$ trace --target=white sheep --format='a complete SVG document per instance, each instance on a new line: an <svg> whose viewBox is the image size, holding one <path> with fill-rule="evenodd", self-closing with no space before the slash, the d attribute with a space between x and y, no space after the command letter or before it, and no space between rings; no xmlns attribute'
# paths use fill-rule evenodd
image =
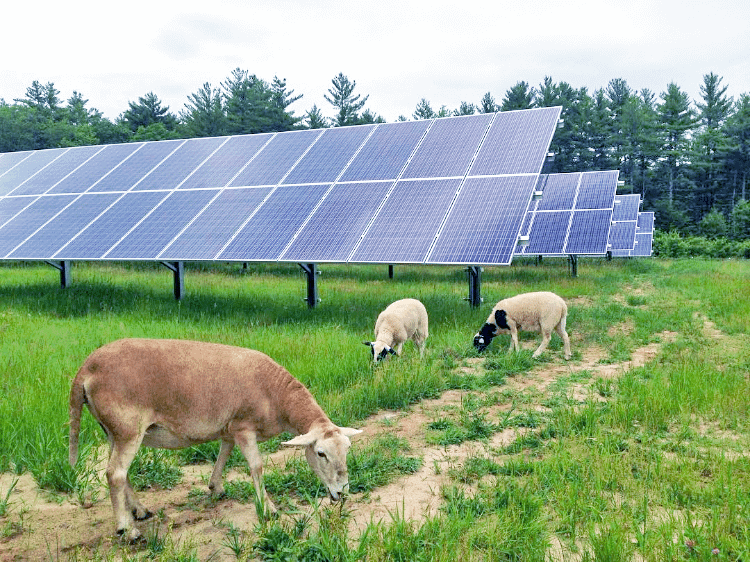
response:
<svg viewBox="0 0 750 562"><path fill-rule="evenodd" d="M239 446L249 465L256 492L269 511L275 510L263 487L261 455L257 444L286 430L298 435L281 445L303 447L310 466L326 486L333 501L338 500L348 487L347 456L351 437L361 430L335 426L317 403L307 388L268 356L258 351L214 343L178 340L124 339L104 345L89 355L73 379L69 403L70 415L69 462L75 466L78 453L78 439L82 409L84 404L106 432L111 450L106 472L118 533L133 541L141 535L134 523L153 515L137 499L128 478L128 469L140 446L177 449L220 439L221 447L208 484L214 495L223 495L222 472L235 444Z"/></svg>
<svg viewBox="0 0 750 562"><path fill-rule="evenodd" d="M520 351L520 347L517 334L518 330L538 332L542 334L542 342L533 354L533 358L539 356L548 346L553 328L563 340L565 360L571 357L570 341L566 329L567 305L562 298L551 292L533 292L518 295L500 301L496 304L484 325L474 338L474 347L479 351L483 351L490 343L493 338L501 333L511 333L511 339L510 352L515 349Z"/></svg>
<svg viewBox="0 0 750 562"><path fill-rule="evenodd" d="M364 344L371 347L374 363L384 359L390 354L400 355L404 342L411 339L419 349L421 357L423 354L425 341L428 336L428 315L424 306L418 299L408 298L393 302L379 314L375 326L375 340L371 342L365 341Z"/></svg>

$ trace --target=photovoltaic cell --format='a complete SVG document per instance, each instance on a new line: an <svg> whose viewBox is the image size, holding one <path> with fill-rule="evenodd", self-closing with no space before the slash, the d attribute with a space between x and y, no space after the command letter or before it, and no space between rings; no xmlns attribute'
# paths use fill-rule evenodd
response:
<svg viewBox="0 0 750 562"><path fill-rule="evenodd" d="M104 177L96 184L95 191L127 191L137 184L141 180L184 141L178 140L162 141L144 143L138 150L134 152L108 175Z"/></svg>
<svg viewBox="0 0 750 562"><path fill-rule="evenodd" d="M529 235L529 242L525 249L525 254L547 255L554 254L564 254L565 244L567 233L573 213L572 211L548 211L546 212L537 212L534 216L533 221Z"/></svg>
<svg viewBox="0 0 750 562"><path fill-rule="evenodd" d="M68 149L51 149L32 152L28 157L21 160L13 167L0 176L0 196L10 194L25 182L38 173Z"/></svg>
<svg viewBox="0 0 750 562"><path fill-rule="evenodd" d="M55 160L26 181L13 192L14 195L21 195L42 194L48 191L58 183L102 149L102 146L84 146L82 147L71 148L64 152Z"/></svg>
<svg viewBox="0 0 750 562"><path fill-rule="evenodd" d="M153 171L134 187L134 190L165 189L174 189L194 171L218 148L226 141L228 137L212 137L210 138L200 138L188 140L156 167Z"/></svg>
<svg viewBox="0 0 750 562"><path fill-rule="evenodd" d="M69 203L75 196L44 196L38 198L0 228L0 256L5 256Z"/></svg>
<svg viewBox="0 0 750 562"><path fill-rule="evenodd" d="M126 144L106 145L88 161L82 166L71 173L49 190L49 194L70 193L82 193L90 188L95 190L95 183L107 174L128 156L142 145L138 143Z"/></svg>
<svg viewBox="0 0 750 562"><path fill-rule="evenodd" d="M91 194L74 200L11 253L7 257L13 259L46 259L50 257L87 224L117 199L118 194L109 193L107 194Z"/></svg>
<svg viewBox="0 0 750 562"><path fill-rule="evenodd" d="M403 179L412 178L464 177L476 150L485 133L487 127L492 118L492 114L482 114L470 116L436 119L422 141L402 177Z"/></svg>
<svg viewBox="0 0 750 562"><path fill-rule="evenodd" d="M445 215L460 183L460 179L439 180L399 181L396 185L351 258L351 262L400 263L422 263L434 239L441 220Z"/></svg>
<svg viewBox="0 0 750 562"><path fill-rule="evenodd" d="M21 151L17 152L6 153L0 154L0 177L24 159L30 156L33 153L30 151Z"/></svg>
<svg viewBox="0 0 750 562"><path fill-rule="evenodd" d="M465 181L433 249L427 259L426 263L441 264L459 263L464 264L509 264L512 258L526 210L537 179L535 175L519 175L499 177L469 178Z"/></svg>
<svg viewBox="0 0 750 562"><path fill-rule="evenodd" d="M613 217L612 221L636 221L640 204L640 194L633 194L631 195L618 195L615 197L615 201Z"/></svg>
<svg viewBox="0 0 750 562"><path fill-rule="evenodd" d="M619 173L618 171L598 171L596 172L588 172L581 174L581 179L578 196L576 202L576 209L612 209L613 207Z"/></svg>
<svg viewBox="0 0 750 562"><path fill-rule="evenodd" d="M281 258L286 261L339 262L344 262L354 248L384 197L391 186L391 182L371 182L367 183L347 183L337 184L328 195Z"/></svg>
<svg viewBox="0 0 750 562"><path fill-rule="evenodd" d="M602 210L578 210L574 212L564 253L572 255L589 255L606 254L608 237L611 224L611 210L606 209Z"/></svg>
<svg viewBox="0 0 750 562"><path fill-rule="evenodd" d="M306 186L280 186L271 194L217 258L223 260L256 261L276 261L293 236L330 186L326 185L308 185Z"/></svg>
<svg viewBox="0 0 750 562"><path fill-rule="evenodd" d="M230 184L235 187L250 186L277 185L316 139L323 133L319 130L309 130L276 134L273 138L252 160Z"/></svg>
<svg viewBox="0 0 750 562"><path fill-rule="evenodd" d="M255 135L244 135L232 137L215 152L204 165L199 168L179 186L179 189L222 187L226 186L234 177L273 136L273 134L257 134Z"/></svg>
<svg viewBox="0 0 750 562"><path fill-rule="evenodd" d="M373 125L353 127L342 127L327 129L284 180L283 184L324 183L330 183L336 180L361 145L372 131Z"/></svg>
<svg viewBox="0 0 750 562"><path fill-rule="evenodd" d="M538 205L537 210L571 210L575 208L577 190L581 176L579 173L569 173L565 174L555 174L547 175L543 188L542 197Z"/></svg>
<svg viewBox="0 0 750 562"><path fill-rule="evenodd" d="M101 259L103 255L157 204L168 193L162 191L158 192L136 192L126 193L52 257L61 260L94 260Z"/></svg>
<svg viewBox="0 0 750 562"><path fill-rule="evenodd" d="M192 221L166 249L159 255L159 259L174 260L212 260L270 192L272 188L249 188L225 189L198 215Z"/></svg>
<svg viewBox="0 0 750 562"><path fill-rule="evenodd" d="M196 191L174 191L124 238L103 257L110 259L156 259L159 254L187 224L189 220L199 212L211 199L216 193L211 190L198 190Z"/></svg>
<svg viewBox="0 0 750 562"><path fill-rule="evenodd" d="M390 179L396 179L430 124L428 120L413 121L379 125L342 176L341 181L385 180Z"/></svg>
<svg viewBox="0 0 750 562"><path fill-rule="evenodd" d="M485 175L539 173L543 164L555 129L559 120L560 107L552 107L529 110L501 112L497 113L494 121L471 169L470 175Z"/></svg>

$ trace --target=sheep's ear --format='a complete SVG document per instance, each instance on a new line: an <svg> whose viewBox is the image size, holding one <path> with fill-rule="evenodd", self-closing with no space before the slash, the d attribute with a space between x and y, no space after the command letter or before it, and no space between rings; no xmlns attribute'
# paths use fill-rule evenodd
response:
<svg viewBox="0 0 750 562"><path fill-rule="evenodd" d="M367 341L365 341L361 342L365 345L372 347L373 346L373 342Z"/></svg>
<svg viewBox="0 0 750 562"><path fill-rule="evenodd" d="M317 439L317 435L315 435L311 432L301 435L296 436L292 439L288 441L282 442L281 445L291 447L304 447L313 444Z"/></svg>
<svg viewBox="0 0 750 562"><path fill-rule="evenodd" d="M506 310L496 310L495 313L495 319L497 326L503 329L509 329L509 325L507 324L506 315Z"/></svg>
<svg viewBox="0 0 750 562"><path fill-rule="evenodd" d="M345 427L341 427L339 428L344 436L348 437L352 437L361 433L362 433L362 430L353 428Z"/></svg>

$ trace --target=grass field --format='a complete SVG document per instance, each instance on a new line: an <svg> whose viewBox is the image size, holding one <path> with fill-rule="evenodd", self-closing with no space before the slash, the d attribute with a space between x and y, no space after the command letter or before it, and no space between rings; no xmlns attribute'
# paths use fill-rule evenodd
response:
<svg viewBox="0 0 750 562"><path fill-rule="evenodd" d="M336 424L356 426L381 410L408 411L410 406L454 388L467 392L460 411L447 410L425 428L424 445L443 447L467 441L489 443L492 435L509 428L525 428L513 444L473 456L452 470L450 483L442 487L441 512L416 523L398 515L353 534L344 511L317 510L316 520L284 518L243 530L228 524L222 551L239 560L750 560L750 262L728 260L579 260L578 277L571 278L564 260L546 259L541 265L520 261L507 268L484 268L481 307L468 306L466 272L456 267L396 266L394 279L389 279L386 266L323 266L318 280L321 303L313 310L304 303L305 277L295 264L210 264L186 264L186 297L179 303L173 299L171 273L153 264L74 264L72 286L60 290L54 269L40 264L0 263L0 473L31 474L38 485L52 495L76 499L90 493L88 475L67 465L67 397L71 378L92 349L122 336L197 339L255 348L267 353L303 381ZM569 303L568 330L572 338L575 365L586 349L601 349L600 364L626 362L636 348L659 343L659 354L646 365L629 369L612 380L584 371L558 378L545 396L508 390L508 378L520 379L546 363L563 364L559 337L538 361L531 360L531 350L507 356L507 336L498 338L481 358L479 375L461 368L477 362L471 341L497 299L533 290L554 290ZM391 301L408 296L421 299L430 314L430 334L423 362L408 343L402 356L375 368L362 341L371 339L376 315ZM397 439L355 445L350 466L351 493L374 494L378 487L416 470L422 458ZM217 447L204 446L176 453L141 452L130 473L141 488L180 480L180 466L214 459ZM138 549L94 547L49 559L111 559L198 560L192 544L174 544L161 536ZM267 472L268 491L283 505L293 506L321 493L318 484L303 462ZM24 527L24 508L10 501L11 490L0 489L0 539L34 532ZM81 438L83 463L105 441L100 428L85 414ZM248 489L227 487L231 499L252 504ZM591 393L572 397L571 385L584 381ZM490 406L509 405L501 416ZM243 465L236 450L232 464Z"/></svg>

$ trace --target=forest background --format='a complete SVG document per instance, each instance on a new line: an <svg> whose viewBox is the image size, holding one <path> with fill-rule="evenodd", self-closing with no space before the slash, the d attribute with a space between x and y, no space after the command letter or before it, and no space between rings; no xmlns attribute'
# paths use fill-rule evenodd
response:
<svg viewBox="0 0 750 562"><path fill-rule="evenodd" d="M620 77L593 92L547 78L535 87L521 80L507 90L499 102L489 91L476 103L467 101L452 109L443 105L436 109L422 97L411 116L400 116L398 120L422 119L562 105L562 126L556 132L550 146L555 158L546 172L553 173L618 169L625 184L619 193L640 193L643 211L654 211L657 231L654 248L669 255L692 254L697 245L703 248L699 253L750 256L750 187L750 93L742 93L737 100L727 96L723 78L711 73L704 75L699 100L693 100L674 82L658 95L647 89L635 91ZM23 96L10 102L0 99L0 152L179 138L249 134L386 122L380 115L366 107L368 96L356 93L356 81L340 73L333 78L325 100L332 105L334 117L326 117L316 104L299 117L290 107L303 97L276 76L270 82L237 67L217 88L206 82L198 91L188 95L184 107L175 114L151 91L129 105L113 122L96 109L88 107L89 101L76 90L65 103L53 83L32 82ZM708 246L681 241L696 236L714 242Z"/></svg>

